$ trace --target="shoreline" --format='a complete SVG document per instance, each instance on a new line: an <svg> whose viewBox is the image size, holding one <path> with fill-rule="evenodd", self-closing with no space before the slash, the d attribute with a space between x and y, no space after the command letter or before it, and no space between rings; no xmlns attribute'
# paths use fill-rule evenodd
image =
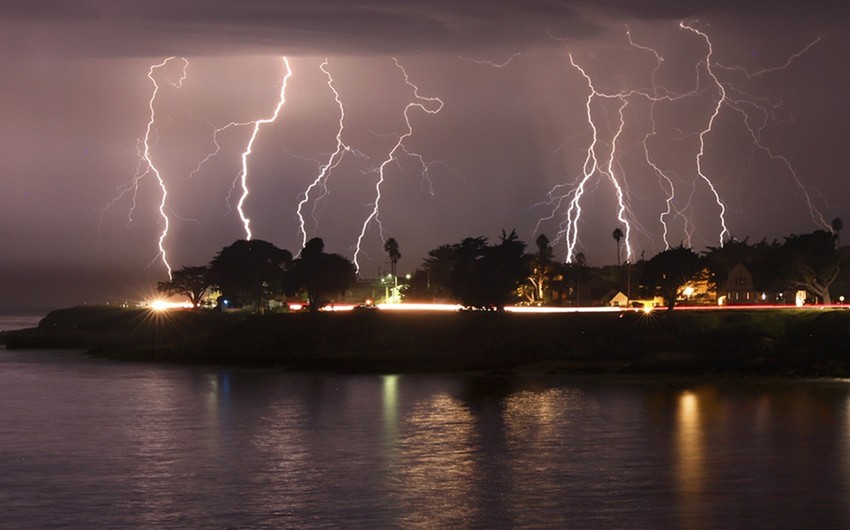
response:
<svg viewBox="0 0 850 530"><path fill-rule="evenodd" d="M90 356L119 360L284 369L289 371L357 374L482 373L497 375L528 375L787 377L850 378L850 311L836 310L788 312L764 311L635 312L575 314L457 313L393 313L388 311L306 314L228 315L203 311L152 312L148 310L85 306L52 311L34 328L0 333L0 341L9 349L82 349Z"/></svg>

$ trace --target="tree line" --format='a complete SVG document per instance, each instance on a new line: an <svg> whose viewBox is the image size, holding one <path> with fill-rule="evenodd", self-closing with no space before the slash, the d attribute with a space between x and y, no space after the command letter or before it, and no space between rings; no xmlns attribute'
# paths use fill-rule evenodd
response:
<svg viewBox="0 0 850 530"><path fill-rule="evenodd" d="M473 308L501 308L510 303L524 303L538 305L580 305L579 295L582 283L594 281L612 286L634 298L662 297L671 310L689 285L700 282L713 291L720 289L735 266L740 263L753 275L753 290L763 292L781 292L791 290L804 290L824 304L832 304L832 289L840 286L843 292L850 292L850 248L838 248L841 220L835 219L832 231L820 230L805 234L793 234L780 241L749 243L748 239L730 239L723 246L711 247L700 253L682 244L660 252L648 260L641 259L634 263L620 263L620 241L624 234L616 228L612 235L617 244L617 266L590 267L580 252L572 263L556 262L549 238L543 233L536 238L534 252L525 253L525 244L517 238L515 232L504 233L496 244L488 245L486 237L466 238L455 244L442 245L432 250L411 278L406 292L407 298L452 300Z"/></svg>
<svg viewBox="0 0 850 530"><path fill-rule="evenodd" d="M840 219L835 219L832 231L820 230L805 234L786 236L782 242L764 240L754 243L733 239L699 253L682 244L665 250L646 260L622 263L619 255L623 232L616 228L612 235L617 244L617 266L590 267L580 252L571 263L556 261L549 237L540 234L531 253L515 231L502 231L497 241L490 243L486 237L470 237L434 248L408 279L402 280L405 299L417 301L453 301L470 308L499 310L510 304L523 303L538 305L580 305L579 295L583 282L600 281L619 289L632 298L661 296L671 310L688 284L701 281L715 290L722 286L735 266L741 264L752 274L755 291L805 290L826 305L832 303L832 289L840 285L842 289L850 288L850 258L846 248L839 248ZM343 295L356 279L354 265L341 255L325 253L323 240L315 238L307 242L297 257L262 240L241 240L223 248L207 266L183 268L174 272L171 280L158 284L159 291L171 295L185 295L196 307L212 288L220 291L219 306L250 306L262 312L270 301L286 296L302 296L315 311L334 295ZM397 281L396 266L401 256L399 243L391 237L383 246L392 265L392 275Z"/></svg>
<svg viewBox="0 0 850 530"><path fill-rule="evenodd" d="M184 267L174 271L170 280L158 283L158 290L166 295L185 295L195 307L199 307L206 295L213 290L219 291L218 304L221 308L234 307L249 307L261 313L267 308L270 301L285 296L305 296L312 311L317 310L327 296L344 293L355 278L355 267L349 260L338 254L326 253L322 238L313 238L307 242L297 257L293 257L292 253L263 240L239 240L221 250L208 265Z"/></svg>

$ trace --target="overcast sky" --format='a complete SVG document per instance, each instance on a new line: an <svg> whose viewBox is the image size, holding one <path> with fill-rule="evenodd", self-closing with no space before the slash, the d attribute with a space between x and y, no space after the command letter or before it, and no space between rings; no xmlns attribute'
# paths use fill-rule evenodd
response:
<svg viewBox="0 0 850 530"><path fill-rule="evenodd" d="M291 72L277 120L260 126L247 159L245 213L253 236L297 253L304 236L324 238L327 250L357 259L362 277L374 276L387 268L381 236L396 238L402 251L401 272L414 269L432 248L470 236L497 237L514 228L531 247L539 232L548 235L560 260L582 251L593 266L616 262L615 227L626 231L633 260L683 242L700 251L725 237L769 239L816 230L838 216L850 222L848 179L848 9L843 2L808 2L777 8L774 1L455 1L249 1L0 0L0 307L55 307L81 303L138 301L168 274L157 244L165 226L161 187L142 156L146 150L167 189L165 255L171 267L206 264L221 248L247 235L240 213L242 159L257 120L271 118L278 103L288 60ZM340 109L321 66L324 60L346 117L340 140L349 148L327 176L325 195L319 186L304 194L337 149ZM377 219L371 216L379 189L381 194Z"/></svg>

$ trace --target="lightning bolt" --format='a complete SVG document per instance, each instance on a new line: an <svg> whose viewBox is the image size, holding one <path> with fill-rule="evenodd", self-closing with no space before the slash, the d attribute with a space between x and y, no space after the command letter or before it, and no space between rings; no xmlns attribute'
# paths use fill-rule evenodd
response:
<svg viewBox="0 0 850 530"><path fill-rule="evenodd" d="M727 97L727 105L742 117L744 127L752 139L754 146L766 154L771 160L779 162L784 166L803 197L813 222L823 228L831 230L831 224L827 222L822 213L815 204L809 192L809 188L799 176L789 160L784 156L775 152L763 143L761 136L761 132L766 125L771 114L765 107L756 103L752 97L748 99L741 98ZM821 41L822 37L818 37L799 51L791 55L782 65L758 70L751 72L741 67L728 67L715 63L715 67L731 71L743 72L747 78L751 79L762 75L787 69L796 60ZM755 126L750 122L753 120L752 115L744 108L750 108L762 116L761 126Z"/></svg>
<svg viewBox="0 0 850 530"><path fill-rule="evenodd" d="M585 78L589 91L585 104L585 112L591 137L580 177L570 185L574 186L573 190L566 193L561 192L567 185L556 185L549 193L548 204L553 205L550 215L537 222L537 231L542 221L553 219L557 212L567 203L566 219L561 223L557 238L563 238L567 245L566 262L572 262L575 256L578 243L579 223L582 214L581 201L591 180L597 174L606 176L614 188L617 201L617 219L625 228L625 244L627 260L632 257L631 235L632 225L628 217L627 200L621 184L616 175L614 164L618 150L618 141L625 127L625 111L630 93L606 94L598 91L595 87L592 79L582 67L575 62L573 55L569 54L570 64ZM600 165L597 149L599 142L599 130L593 115L593 103L596 98L616 100L620 102L618 110L618 128L612 139L609 157L606 166Z"/></svg>
<svg viewBox="0 0 850 530"><path fill-rule="evenodd" d="M815 205L809 193L809 189L803 182L793 167L790 161L784 156L776 153L771 149L763 144L760 133L760 128L756 128L750 124L751 116L741 107L748 104L754 106L764 113L764 109L751 102L744 102L736 100L731 100L730 107L742 116L745 128L750 135L755 146L766 154L771 160L778 161L786 168L792 179L802 194L808 208L811 217L814 223L828 230L832 230L831 224L827 222L822 213Z"/></svg>
<svg viewBox="0 0 850 530"><path fill-rule="evenodd" d="M718 238L722 246L731 236L727 223L727 207L706 168L709 136L716 133L716 122L723 109L729 109L742 116L744 126L752 139L754 148L764 152L770 159L783 165L804 197L813 221L826 229L829 225L812 200L809 189L798 176L787 158L775 152L763 142L761 133L770 116L769 110L748 95L742 93L720 77L719 71L743 72L748 79L785 69L820 41L820 37L788 58L782 65L750 72L742 68L721 66L713 62L714 44L706 33L682 21L679 27L700 37L705 44L705 57L696 64L694 88L684 93L677 93L658 85L657 75L665 59L655 49L635 43L628 28L626 33L630 47L652 53L656 62L651 71L651 89L625 89L611 94L598 90L586 68L579 65L572 53L568 54L571 66L583 76L588 88L585 112L590 139L579 176L572 181L555 185L547 195L547 200L534 206L546 205L550 207L549 214L538 220L535 231L539 231L541 223L555 219L559 212L564 211L564 217L559 226L556 240L563 238L567 247L566 262L572 262L579 244L578 237L582 212L582 199L591 186L597 186L600 179L608 180L614 189L617 203L616 221L625 228L626 260L632 257L632 228L643 231L629 207L629 191L624 168L617 162L619 147L631 98L643 98L649 102L648 129L641 142L645 162L657 178L664 197L665 206L658 216L665 248L670 248L668 224L673 217L683 221L686 240L690 244L694 228L685 212L690 209L698 187L704 184L717 207L720 227ZM650 145L657 134L656 105L702 95L714 94L705 126L693 132L697 142L694 155L695 176L690 182L690 191L682 208L676 206L678 181L683 180L656 162ZM597 109L606 110L605 101L618 101L617 122L607 143L610 150L603 154L600 150L604 144L600 133L602 121L596 115ZM754 123L753 112L761 113L761 121Z"/></svg>
<svg viewBox="0 0 850 530"><path fill-rule="evenodd" d="M325 59L319 67L327 78L327 84L334 96L335 101L339 109L338 129L336 135L336 147L325 163L321 165L318 175L305 191L302 200L298 203L297 212L302 243L302 248L306 245L307 239L306 223L302 211L305 205L309 202L311 192L317 187L321 189L321 194L316 200L317 202L328 193L326 184L331 172L340 164L346 152L351 151L351 147L345 144L342 139L345 117L345 110L338 91L334 85L332 76L327 67L329 60ZM317 222L314 208L313 221Z"/></svg>
<svg viewBox="0 0 850 530"><path fill-rule="evenodd" d="M649 119L650 129L642 140L642 145L645 159L648 165L659 179L659 184L665 196L665 210L659 214L659 223L662 227L662 239L666 250L670 248L669 235L669 226L666 219L672 215L683 220L685 226L686 244L690 246L690 236L688 219L680 210L675 207L676 193L676 188L670 175L657 164L650 153L649 140L657 135L657 124L655 118L655 109L658 102L664 100L673 101L695 95L699 89L698 80L693 90L685 94L672 94L667 90L659 86L657 82L657 75L663 63L664 59L658 51L653 48L638 44L633 40L630 29L626 25L626 36L631 47L651 53L655 59L655 66L652 70L651 75L652 90L650 94L644 94L650 101ZM663 98L659 95L662 91L668 96Z"/></svg>
<svg viewBox="0 0 850 530"><path fill-rule="evenodd" d="M703 170L703 159L705 155L705 138L712 130L716 119L727 100L726 91L713 69L711 59L714 51L712 43L707 34L694 28L683 22L680 22L680 27L688 30L700 36L706 41L707 53L705 57L705 65L707 72L717 88L719 95L707 125L699 134L699 151L696 158L697 176L706 183L714 197L716 203L720 210L719 214L721 229L719 236L719 243L721 247L730 236L725 217L726 207L713 183Z"/></svg>
<svg viewBox="0 0 850 530"><path fill-rule="evenodd" d="M705 136L711 131L714 121L724 106L743 116L743 125L751 137L755 146L767 155L771 160L778 161L785 166L795 184L802 194L814 223L830 230L830 225L813 202L808 188L802 181L787 158L776 153L762 142L760 132L762 127L756 128L751 124L751 116L743 107L753 107L765 116L763 122L767 121L768 110L751 100L736 99L729 96L727 88L720 80L714 71L714 67L732 71L740 71L745 73L746 77L751 78L786 69L797 59L817 44L822 38L817 38L802 49L789 57L782 65L750 72L740 67L727 67L711 62L713 51L712 42L707 34L681 21L680 27L696 34L705 40L708 52L705 58L706 69L720 94L707 128L700 133L700 150L697 160L698 174L710 187L721 210L722 229L720 236L721 246L729 235L724 219L725 207L711 182L702 171L701 161L705 150Z"/></svg>
<svg viewBox="0 0 850 530"><path fill-rule="evenodd" d="M668 228L665 218L675 212L682 215L674 206L675 187L671 178L651 159L648 143L649 138L655 134L654 107L657 102L674 101L697 94L698 86L686 94L678 94L659 87L655 78L663 60L655 49L635 44L627 27L626 33L631 47L654 53L656 65L652 72L652 90L638 89L629 89L614 93L605 93L598 90L586 70L577 63L573 55L569 54L570 64L585 78L589 91L585 104L585 112L591 137L581 174L575 181L557 185L550 190L546 204L551 206L550 214L540 219L535 228L535 232L539 231L541 223L552 220L566 203L566 219L560 224L557 239L563 238L567 245L566 262L574 260L578 244L579 224L582 213L581 201L590 183L596 175L607 177L614 189L617 203L616 219L625 229L624 237L627 261L631 260L634 252L632 245L632 229L640 226L630 210L624 170L616 165L619 141L625 127L625 112L632 97L646 98L650 103L650 121L653 129L644 136L643 145L647 162L666 184L666 211L660 214L659 221L663 228L663 236L666 246ZM610 142L610 151L606 164L602 167L597 150L600 144L599 128L593 114L595 100L619 101L617 129Z"/></svg>
<svg viewBox="0 0 850 530"><path fill-rule="evenodd" d="M150 67L147 76L153 85L153 90L148 103L149 117L144 136L137 145L139 160L135 174L127 186L113 199L107 204L101 212L101 225L106 211L127 194L132 192L132 203L128 215L128 224L132 223L132 217L137 205L136 199L142 180L149 175L153 174L162 193L158 207L158 211L162 224L162 229L157 242L158 252L152 263L160 259L165 267L170 280L172 276L172 269L168 261L165 243L170 227L170 218L166 212L168 193L167 186L160 170L154 163L151 152L153 141L152 137L156 135L155 125L157 121L156 110L156 101L160 88L159 82L154 76L155 72L177 58L172 56L166 58L161 62ZM176 81L168 81L174 88L181 88L187 76L188 60L184 58L179 58L182 62L181 77Z"/></svg>
<svg viewBox="0 0 850 530"><path fill-rule="evenodd" d="M263 125L275 122L286 100L286 92L287 84L292 74L292 71L287 57L282 58L285 71L281 86L278 102L273 113L269 118L259 119L254 121L251 135L246 147L241 156L242 164L242 168L237 178L242 191L240 198L237 204L237 209L244 228L246 240L252 240L252 233L250 229L250 220L247 216L244 210L244 205L250 192L248 186L248 160L253 150L253 146L260 129Z"/></svg>
<svg viewBox="0 0 850 530"><path fill-rule="evenodd" d="M773 67L762 69L752 72L740 66L736 66L730 67L715 62L716 67L725 70L743 72L746 77L753 78L765 74L783 70L787 68L797 59L803 55L820 42L823 37L819 37L799 51L793 54L781 65Z"/></svg>
<svg viewBox="0 0 850 530"><path fill-rule="evenodd" d="M474 59L463 56L458 55L456 56L458 59L476 64L490 66L496 68L503 68L510 64L513 60L522 55L522 52L516 52L504 61L499 63L493 61L482 59Z"/></svg>
<svg viewBox="0 0 850 530"><path fill-rule="evenodd" d="M380 237L384 240L383 226L380 217L381 189L386 176L386 167L391 163L397 160L398 152L400 151L418 158L421 164L424 159L409 151L404 145L405 140L413 134L413 127L411 123L409 114L412 109L416 108L428 114L437 114L442 110L444 103L440 98L420 96L418 86L412 83L405 68L399 63L398 58L393 58L396 67L400 69L404 77L405 83L412 89L415 100L408 103L405 107L403 114L407 129L404 133L399 136L397 141L388 154L387 158L382 163L377 170L379 177L375 186L375 199L372 210L364 222L356 243L356 248L353 258L353 262L357 271L360 271L359 257L362 251L363 240L373 220L378 226ZM427 170L427 166L423 166L423 170Z"/></svg>

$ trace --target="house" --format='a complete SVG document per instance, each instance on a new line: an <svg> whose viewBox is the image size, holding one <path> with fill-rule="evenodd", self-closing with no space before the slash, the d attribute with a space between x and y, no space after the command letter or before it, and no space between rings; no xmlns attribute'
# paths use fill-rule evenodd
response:
<svg viewBox="0 0 850 530"><path fill-rule="evenodd" d="M629 299L626 294L621 291L616 289L613 289L604 296L602 300L603 304L608 306L615 307L627 307L629 304Z"/></svg>
<svg viewBox="0 0 850 530"><path fill-rule="evenodd" d="M799 307L805 304L807 296L806 290L788 290L784 291L772 290L756 290L752 272L739 261L730 271L722 285L718 285L717 296L717 305L741 305L764 304L795 305Z"/></svg>
<svg viewBox="0 0 850 530"><path fill-rule="evenodd" d="M740 261L731 270L721 288L718 288L718 305L726 305L755 304L759 294L755 290L752 274Z"/></svg>

